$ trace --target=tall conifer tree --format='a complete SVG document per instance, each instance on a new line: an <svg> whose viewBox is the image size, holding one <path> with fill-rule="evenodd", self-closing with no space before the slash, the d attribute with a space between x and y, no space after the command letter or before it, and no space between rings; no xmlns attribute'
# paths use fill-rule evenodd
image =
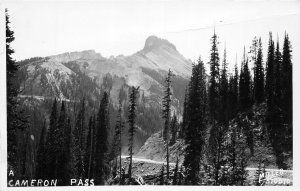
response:
<svg viewBox="0 0 300 191"><path fill-rule="evenodd" d="M286 165L284 164L283 147L284 140L284 136L282 132L283 128L283 115L280 107L275 103L277 98L275 98L275 94L276 92L275 90L276 78L275 74L276 70L276 65L279 64L275 62L276 60L274 42L272 38L272 33L270 33L269 36L269 43L267 60L266 73L266 84L265 89L266 91L267 105L266 122L270 140L276 156L276 162L279 168L286 168Z"/></svg>
<svg viewBox="0 0 300 191"><path fill-rule="evenodd" d="M56 160L55 139L57 138L56 135L56 130L58 118L57 109L57 103L56 98L55 98L53 103L51 112L50 119L49 131L47 135L46 146L46 162L45 160L46 165L46 169L45 169L47 176L48 179L53 179L57 178L55 176Z"/></svg>
<svg viewBox="0 0 300 191"><path fill-rule="evenodd" d="M63 149L62 158L62 171L61 171L63 175L62 176L62 185L69 185L69 182L72 177L73 179L73 175L72 156L72 130L70 118L66 116L66 125L64 131Z"/></svg>
<svg viewBox="0 0 300 191"><path fill-rule="evenodd" d="M179 138L184 138L185 136L185 132L188 121L188 115L187 117L188 113L188 92L186 88L185 92L185 96L183 106L183 111L182 122L180 127Z"/></svg>
<svg viewBox="0 0 300 191"><path fill-rule="evenodd" d="M46 176L45 172L46 166L45 164L46 160L46 149L45 145L46 131L46 121L44 120L43 126L41 132L39 140L38 150L37 150L36 167L36 176L34 176L38 179L42 179L47 178L44 176Z"/></svg>
<svg viewBox="0 0 300 191"><path fill-rule="evenodd" d="M97 135L95 153L95 184L98 185L104 185L105 181L105 177L108 167L108 152L108 141L109 121L109 107L108 109L109 104L108 95L105 91L101 100L100 106L97 118Z"/></svg>
<svg viewBox="0 0 300 191"><path fill-rule="evenodd" d="M129 179L131 180L132 174L132 162L133 152L134 136L136 129L135 125L136 121L136 109L137 103L136 98L139 88L140 87L134 87L134 85L131 89L131 91L129 100L129 104L128 113L129 111L128 120L129 125L128 134L129 134L128 145L129 158L130 158L128 170Z"/></svg>
<svg viewBox="0 0 300 191"><path fill-rule="evenodd" d="M7 85L7 129L8 145L7 143L8 149L7 147L8 155L8 165L17 172L17 141L16 128L13 123L14 122L15 114L15 109L16 105L15 98L17 95L17 89L14 87L13 80L18 69L18 67L17 63L13 60L12 55L14 51L11 47L11 42L13 42L15 38L14 36L14 32L10 29L9 24L10 23L9 18L8 11L9 10L5 9L6 15L6 69L7 77L6 81Z"/></svg>
<svg viewBox="0 0 300 191"><path fill-rule="evenodd" d="M68 181L64 179L64 175L67 173L65 168L67 165L68 160L68 156L66 155L66 151L64 146L66 145L65 142L67 137L65 135L66 130L67 132L68 126L66 112L65 103L66 102L62 101L61 108L58 121L57 124L55 136L56 137L55 141L56 155L56 165L55 176L58 180L59 184L62 185Z"/></svg>
<svg viewBox="0 0 300 191"><path fill-rule="evenodd" d="M209 91L209 104L210 118L213 122L218 119L218 115L219 107L218 109L219 103L219 83L220 79L219 62L218 42L217 38L218 38L214 30L214 33L211 39L211 42L212 46L210 52L210 62L209 60L210 68L210 79L209 84L210 82Z"/></svg>
<svg viewBox="0 0 300 191"><path fill-rule="evenodd" d="M220 116L220 123L225 126L227 127L228 126L229 118L229 101L228 81L228 71L227 66L228 64L226 58L226 49L224 49L224 56L222 66L220 84L220 101L221 105L220 112L223 114L221 115Z"/></svg>
<svg viewBox="0 0 300 191"><path fill-rule="evenodd" d="M89 162L88 177L93 178L94 178L94 174L95 172L93 167L95 166L95 162L96 148L97 132L96 121L96 115L93 115L92 120L92 129L91 144L90 153L91 151Z"/></svg>
<svg viewBox="0 0 300 191"><path fill-rule="evenodd" d="M205 72L204 64L199 57L198 64L193 66L191 79L189 84L188 111L188 118L189 116L186 132L185 141L187 145L185 151L186 153L183 164L186 170L186 184L196 185L200 183L199 170L200 172L200 161L202 152L202 148L204 144L204 141L206 129L205 119L206 107L206 100L205 102L206 95Z"/></svg>
<svg viewBox="0 0 300 191"><path fill-rule="evenodd" d="M275 88L274 97L274 101L277 106L281 107L283 105L281 105L283 100L282 99L282 79L282 57L279 46L279 41L277 40L274 63L275 64L274 73L275 79L274 84Z"/></svg>
<svg viewBox="0 0 300 191"><path fill-rule="evenodd" d="M213 160L215 160L215 154L212 153L212 151L216 151L215 142L216 136L218 136L219 128L220 128L218 123L220 119L220 78L219 59L218 45L219 43L217 39L218 38L214 30L214 34L211 40L211 44L212 44L210 52L210 62L209 60L210 67L210 71L209 92L208 91L209 99L208 101L209 105L209 116L211 124L212 124L210 132L209 143L209 150L211 157L212 155Z"/></svg>
<svg viewBox="0 0 300 191"><path fill-rule="evenodd" d="M254 67L254 94L255 102L258 103L258 104L263 102L264 98L264 73L263 64L262 57L263 59L262 51L262 47L261 38L259 38L258 43L257 59L255 60Z"/></svg>
<svg viewBox="0 0 300 191"><path fill-rule="evenodd" d="M248 59L246 56L245 49L244 47L244 52L243 59L241 67L241 70L239 82L239 102L240 110L242 111L246 111L251 105L251 89L250 84L251 78L249 69L248 64Z"/></svg>
<svg viewBox="0 0 300 191"><path fill-rule="evenodd" d="M89 179L90 177L91 164L91 159L93 143L93 138L94 134L93 129L93 116L90 116L88 127L89 127L88 132L88 133L86 141L85 156L84 163L85 173L85 177Z"/></svg>
<svg viewBox="0 0 300 191"><path fill-rule="evenodd" d="M282 84L284 84L282 91L283 103L287 103L283 105L284 117L284 121L287 126L287 131L286 140L287 144L286 145L287 151L291 152L293 149L292 150L293 130L293 71L292 60L291 62L292 57L291 53L292 51L290 42L288 34L285 34L283 46L282 61L282 71L283 75L282 80L283 78Z"/></svg>
<svg viewBox="0 0 300 191"><path fill-rule="evenodd" d="M19 88L20 84L18 82L16 74L17 74L19 67L18 63L12 58L14 51L11 46L11 43L15 40L14 33L11 29L9 25L10 23L8 11L9 10L5 9L6 27L6 89L7 101L6 105L7 109L7 157L8 171L13 169L15 179L21 178L22 168L24 169L24 165L21 164L22 153L19 151L26 150L26 148L19 148L24 146L26 144L22 144L22 140L18 140L17 136L19 132L21 134L25 134L25 130L27 129L28 125L28 121L26 116L25 116L23 111L19 108L19 104L16 98L19 92Z"/></svg>
<svg viewBox="0 0 300 191"><path fill-rule="evenodd" d="M117 157L119 156L119 175L121 178L121 171L122 167L121 160L121 151L122 147L121 143L122 137L122 130L124 127L124 123L122 117L122 105L120 101L118 111L117 120L115 126L115 130L114 134L113 143L110 155L110 160L114 160L117 161L118 159ZM117 162L115 164L117 167Z"/></svg>
<svg viewBox="0 0 300 191"><path fill-rule="evenodd" d="M238 109L238 77L238 73L237 64L235 64L234 70L234 74L231 74L229 78L229 94L228 92L229 100L229 119L231 119L235 117L237 113Z"/></svg>
<svg viewBox="0 0 300 191"><path fill-rule="evenodd" d="M176 114L174 113L172 118L170 126L171 132L170 146L171 145L172 145L176 142L177 134L178 123Z"/></svg>
<svg viewBox="0 0 300 191"><path fill-rule="evenodd" d="M269 40L268 51L266 67L266 80L265 89L267 101L267 102L270 107L273 103L274 93L274 43L272 39L272 33L269 33Z"/></svg>
<svg viewBox="0 0 300 191"><path fill-rule="evenodd" d="M167 168L167 179L169 179L169 145L170 123L170 119L171 101L171 94L172 96L171 89L171 78L173 75L170 69L169 70L168 74L165 80L165 86L164 95L162 103L163 108L162 112L162 116L164 120L163 139L164 140L166 145L166 149L167 153L166 152Z"/></svg>
<svg viewBox="0 0 300 191"><path fill-rule="evenodd" d="M85 171L84 164L84 129L86 128L85 125L85 99L83 98L80 104L80 109L77 115L76 120L75 127L73 131L73 135L74 139L73 144L73 159L75 167L74 166L75 173L77 178L84 178L85 174L84 169Z"/></svg>
<svg viewBox="0 0 300 191"><path fill-rule="evenodd" d="M234 70L235 71L234 76L233 86L234 100L233 98L234 102L234 111L236 114L238 110L239 94L239 76L237 64L236 62Z"/></svg>

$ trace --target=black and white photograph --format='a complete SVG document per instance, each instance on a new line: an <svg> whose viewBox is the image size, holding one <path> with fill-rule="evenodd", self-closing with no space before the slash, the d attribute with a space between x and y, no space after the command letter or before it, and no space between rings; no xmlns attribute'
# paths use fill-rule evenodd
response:
<svg viewBox="0 0 300 191"><path fill-rule="evenodd" d="M7 35L1 34L1 104L1 155L0 160L1 190L8 190L12 187L61 187L71 189L88 186L103 190L110 186L133 186L128 189L146 185L158 190L164 186L177 186L186 188L203 189L199 186L212 186L217 190L230 186L258 187L285 186L292 189L297 185L299 152L299 133L296 112L299 93L299 78L295 69L300 62L300 0L102 0L65 0L61 1L13 0L1 2L1 30Z"/></svg>

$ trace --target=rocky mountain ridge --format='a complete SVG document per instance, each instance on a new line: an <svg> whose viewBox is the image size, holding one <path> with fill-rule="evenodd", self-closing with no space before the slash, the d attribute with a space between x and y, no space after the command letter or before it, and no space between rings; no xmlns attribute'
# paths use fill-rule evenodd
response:
<svg viewBox="0 0 300 191"><path fill-rule="evenodd" d="M71 92L72 86L74 86L78 80L78 72L83 73L95 82L100 89L102 87L110 92L111 99L114 105L118 104L119 96L122 90L127 89L131 86L140 86L140 92L146 99L146 105L152 104L156 104L161 102L160 98L163 92L164 79L169 69L175 74L174 81L174 97L173 110L180 114L180 107L183 100L183 91L188 82L192 66L192 62L184 58L177 50L175 46L166 40L151 36L146 39L144 48L132 55L128 56L121 55L116 57L105 58L93 50L87 50L79 52L73 52L54 55L36 60L32 61L29 59L21 62L21 69L23 73L21 78L23 95L29 94L29 95L50 97L53 96L63 99L71 99L75 92ZM106 83L107 87L103 87Z"/></svg>
<svg viewBox="0 0 300 191"><path fill-rule="evenodd" d="M191 74L192 63L186 59L177 51L175 46L169 42L154 36L150 36L146 41L143 49L130 56L121 56L106 58L92 50L87 50L79 52L73 52L50 56L43 58L31 58L19 62L20 66L18 77L21 85L20 89L21 93L19 97L29 106L35 98L35 106L38 110L38 104L55 97L60 100L65 100L72 103L79 103L82 98L85 97L88 105L97 110L103 91L108 92L110 97L110 104L117 110L120 100L123 104L123 111L127 110L127 105L131 86L140 86L138 97L138 117L137 121L139 141L137 145L142 146L145 140L160 128L161 118L160 113L164 87L164 81L169 69L175 74L172 85L173 96L171 105L172 114L181 115L185 89L188 83L190 72Z"/></svg>

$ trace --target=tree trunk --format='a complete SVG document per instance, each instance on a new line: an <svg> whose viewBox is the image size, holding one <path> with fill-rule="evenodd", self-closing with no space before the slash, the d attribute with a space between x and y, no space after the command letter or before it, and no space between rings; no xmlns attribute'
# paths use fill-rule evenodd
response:
<svg viewBox="0 0 300 191"><path fill-rule="evenodd" d="M167 149L167 180L169 180L169 135L167 131L167 145L166 143Z"/></svg>
<svg viewBox="0 0 300 191"><path fill-rule="evenodd" d="M120 180L119 184L121 185L121 181L122 177L121 179L122 175L122 165L121 160L122 148L121 139L122 135L121 131L122 133L122 124L120 127L120 133L119 137L120 135L119 140L120 141L119 144L120 144L119 147L119 172Z"/></svg>
<svg viewBox="0 0 300 191"><path fill-rule="evenodd" d="M90 143L91 141L90 146L89 161L88 166L89 164L88 169L88 177L86 178L90 179L91 171L92 156L93 150L93 136L94 138L93 132L93 128L91 128L91 138Z"/></svg>

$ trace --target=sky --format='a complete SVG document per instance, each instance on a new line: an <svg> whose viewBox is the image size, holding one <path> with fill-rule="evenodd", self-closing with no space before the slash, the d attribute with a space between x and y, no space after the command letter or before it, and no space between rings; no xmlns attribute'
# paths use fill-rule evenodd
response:
<svg viewBox="0 0 300 191"><path fill-rule="evenodd" d="M213 34L214 27L219 39L219 51L222 56L225 45L229 63L235 63L236 58L239 63L241 59L244 45L248 49L254 36L262 37L264 56L266 55L269 32L272 31L274 40L279 40L281 46L285 31L289 34L294 53L293 59L300 62L300 37L300 0L221 0L137 0L127 0L97 1L93 0L83 1L44 1L16 0L7 2L4 5L9 9L11 28L15 33L16 40L11 44L15 51L14 58L18 60L38 56L48 56L67 52L87 50L93 49L106 57L121 55L131 55L143 48L146 38L152 34L168 40L176 46L178 51L185 57L194 61L200 56L206 63L209 59L210 39Z"/></svg>

